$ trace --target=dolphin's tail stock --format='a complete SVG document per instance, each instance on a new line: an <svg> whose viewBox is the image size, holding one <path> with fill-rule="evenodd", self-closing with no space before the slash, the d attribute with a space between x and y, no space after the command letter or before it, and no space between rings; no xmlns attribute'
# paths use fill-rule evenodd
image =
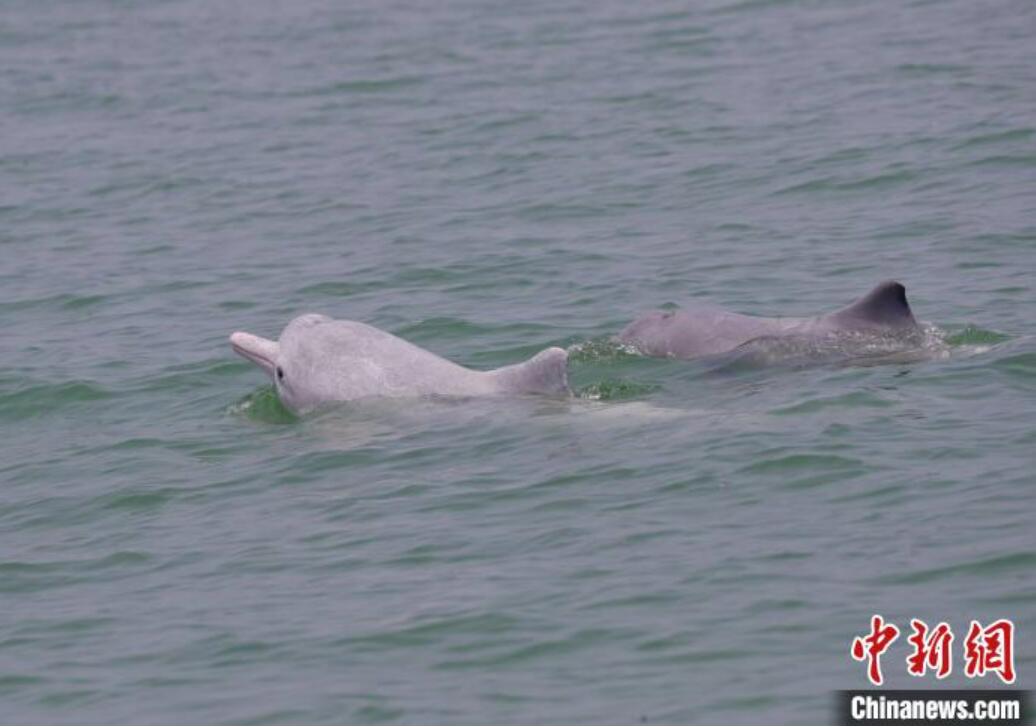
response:
<svg viewBox="0 0 1036 727"><path fill-rule="evenodd" d="M893 328L902 328L913 327L917 325L906 297L905 288L901 283L894 281L886 281L879 284L867 294L849 306L833 313L830 317L842 323Z"/></svg>
<svg viewBox="0 0 1036 727"><path fill-rule="evenodd" d="M567 367L568 354L565 350L557 347L551 347L542 351L526 361L494 370L488 373L495 379L502 390L509 393L526 393L556 395L562 395L570 393L568 382Z"/></svg>

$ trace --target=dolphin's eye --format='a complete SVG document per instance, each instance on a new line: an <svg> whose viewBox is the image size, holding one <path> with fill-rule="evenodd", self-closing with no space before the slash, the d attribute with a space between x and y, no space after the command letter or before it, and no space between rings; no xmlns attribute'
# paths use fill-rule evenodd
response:
<svg viewBox="0 0 1036 727"><path fill-rule="evenodd" d="M276 369L276 373L278 380L283 381L285 376L283 368L282 368L278 366Z"/></svg>

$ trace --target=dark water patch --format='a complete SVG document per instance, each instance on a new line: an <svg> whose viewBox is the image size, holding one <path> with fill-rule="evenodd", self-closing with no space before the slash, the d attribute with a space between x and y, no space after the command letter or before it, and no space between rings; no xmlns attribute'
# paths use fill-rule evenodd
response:
<svg viewBox="0 0 1036 727"><path fill-rule="evenodd" d="M423 495L427 493L429 488L425 485L416 483L410 483L397 488L378 493L372 496L375 499L383 500L400 499L407 499Z"/></svg>
<svg viewBox="0 0 1036 727"><path fill-rule="evenodd" d="M119 551L94 561L77 565L80 567L90 570L104 570L112 568L119 568L151 562L153 558L150 554L136 551Z"/></svg>
<svg viewBox="0 0 1036 727"><path fill-rule="evenodd" d="M691 634L683 633L668 634L662 638L651 638L637 643L634 648L638 651L647 652L664 652L684 648L695 639Z"/></svg>
<svg viewBox="0 0 1036 727"><path fill-rule="evenodd" d="M983 269L1004 267L1004 264L994 261L961 261L956 264L956 268L963 270L979 270Z"/></svg>
<svg viewBox="0 0 1036 727"><path fill-rule="evenodd" d="M831 176L815 179L781 188L771 194L775 196L820 193L832 192L836 193L851 192L870 192L893 189L902 186L919 178L920 172L910 169L900 169L858 179L846 180Z"/></svg>
<svg viewBox="0 0 1036 727"><path fill-rule="evenodd" d="M721 699L712 704L712 708L724 712L741 712L745 711L760 712L768 712L781 703L780 697L762 694Z"/></svg>
<svg viewBox="0 0 1036 727"><path fill-rule="evenodd" d="M582 511L592 506L592 501L582 498L562 498L540 503L531 508L531 512L541 512L548 513L553 512Z"/></svg>
<svg viewBox="0 0 1036 727"><path fill-rule="evenodd" d="M783 488L793 490L801 490L819 488L834 485L839 485L859 477L867 475L868 471L862 467L856 470L843 469L807 476L797 476L782 483Z"/></svg>
<svg viewBox="0 0 1036 727"><path fill-rule="evenodd" d="M475 670L493 667L509 668L528 662L541 662L554 656L571 654L591 648L603 641L610 641L615 638L627 638L627 632L604 629L583 629L570 636L558 639L545 639L533 640L532 643L508 650L498 650L498 653L478 658L445 660L435 664L433 668L444 670Z"/></svg>
<svg viewBox="0 0 1036 727"><path fill-rule="evenodd" d="M245 301L233 300L231 301L223 301L217 304L220 309L230 312L254 309L258 304L254 301Z"/></svg>
<svg viewBox="0 0 1036 727"><path fill-rule="evenodd" d="M228 721L232 724L259 725L303 724L313 721L311 713L297 709L279 709L252 714L239 718L233 718ZM360 722L372 724L380 724L393 721L403 715L403 711L368 707L356 712Z"/></svg>
<svg viewBox="0 0 1036 727"><path fill-rule="evenodd" d="M102 498L99 503L102 508L114 510L137 512L145 512L156 511L182 493L176 488L161 488L152 490L137 488L128 488L121 491L109 494Z"/></svg>
<svg viewBox="0 0 1036 727"><path fill-rule="evenodd" d="M705 472L690 478L668 483L659 488L659 493L666 494L686 492L708 487L712 488L716 487L717 481L716 474Z"/></svg>
<svg viewBox="0 0 1036 727"><path fill-rule="evenodd" d="M166 367L163 375L134 380L130 382L135 392L161 392L187 395L195 393L213 382L239 376L243 372L255 372L255 366L246 362L229 357Z"/></svg>
<svg viewBox="0 0 1036 727"><path fill-rule="evenodd" d="M73 410L113 399L116 395L112 392L92 382L82 381L70 381L59 383L36 384L22 387L13 391L0 392L0 419L11 421L41 417L61 412Z"/></svg>
<svg viewBox="0 0 1036 727"><path fill-rule="evenodd" d="M363 652L378 652L419 645L430 645L448 638L467 637L479 637L506 634L513 631L524 629L528 624L506 613L495 611L458 616L449 616L431 619L426 622L368 635L336 640L333 645Z"/></svg>
<svg viewBox="0 0 1036 727"><path fill-rule="evenodd" d="M971 71L969 67L961 65L953 64L917 63L898 64L893 70L905 76L912 77L925 77L945 75L959 75L967 73Z"/></svg>
<svg viewBox="0 0 1036 727"><path fill-rule="evenodd" d="M293 95L312 96L332 96L342 94L348 95L352 94L361 95L388 93L417 87L425 83L427 79L420 76L399 76L397 77L358 79L343 80L330 84L311 88Z"/></svg>
<svg viewBox="0 0 1036 727"><path fill-rule="evenodd" d="M167 280L151 289L139 291L152 295L159 293L187 291L196 291L200 289L209 287L213 285L212 280L201 280L179 279L177 280Z"/></svg>
<svg viewBox="0 0 1036 727"><path fill-rule="evenodd" d="M1031 229L1004 233L996 233L984 232L973 237L974 242L992 250L1015 247L1031 250L1036 244L1036 232Z"/></svg>
<svg viewBox="0 0 1036 727"><path fill-rule="evenodd" d="M73 297L63 302L62 307L67 310L76 310L93 307L107 300L107 296L97 295L83 296Z"/></svg>
<svg viewBox="0 0 1036 727"><path fill-rule="evenodd" d="M407 340L420 340L456 337L460 338L485 336L492 331L498 330L495 326L482 325L463 319L448 317L436 317L422 320L415 323L406 325L396 330L395 334Z"/></svg>
<svg viewBox="0 0 1036 727"><path fill-rule="evenodd" d="M383 724L396 722L403 718L405 714L403 710L386 706L376 705L366 705L353 712L355 722L365 724ZM372 697L365 697L369 699Z"/></svg>
<svg viewBox="0 0 1036 727"><path fill-rule="evenodd" d="M654 26L658 24L674 23L687 20L692 17L692 13L686 10L677 10L660 12L655 14L652 7L649 12L639 15L619 14L613 17L603 17L600 23L601 27L610 28L628 29Z"/></svg>
<svg viewBox="0 0 1036 727"><path fill-rule="evenodd" d="M76 114L88 111L110 111L125 101L124 97L111 93L96 93L88 89L78 89L74 90L61 90L41 93L30 99L26 99L14 106L9 113L28 118L43 117L58 114Z"/></svg>
<svg viewBox="0 0 1036 727"><path fill-rule="evenodd" d="M156 195L163 196L184 189L200 188L213 189L213 179L187 175L176 175L133 186L134 197L143 198Z"/></svg>
<svg viewBox="0 0 1036 727"><path fill-rule="evenodd" d="M613 216L619 208L636 206L636 203L620 204L614 204L607 207L592 204L575 202L555 202L551 203L539 203L517 208L514 213L515 218L532 222L558 222L576 220L605 216Z"/></svg>
<svg viewBox="0 0 1036 727"><path fill-rule="evenodd" d="M969 138L955 146L953 150L963 150L978 146L994 145L1015 142L1023 142L1031 140L1036 134L1036 130L1029 128L1014 129L977 135Z"/></svg>
<svg viewBox="0 0 1036 727"><path fill-rule="evenodd" d="M328 281L309 285L299 289L296 293L300 296L309 298L326 296L336 298L346 298L374 291L384 287L383 281L366 281L362 282L353 280L354 281Z"/></svg>
<svg viewBox="0 0 1036 727"><path fill-rule="evenodd" d="M952 229L954 227L944 219L938 218L911 220L904 222L899 222L878 228L872 233L875 240L900 240L905 239L926 240Z"/></svg>
<svg viewBox="0 0 1036 727"><path fill-rule="evenodd" d="M739 0L739 1L723 4L711 10L709 14L731 14L744 13L749 14L762 11L784 7L795 4L798 0Z"/></svg>
<svg viewBox="0 0 1036 727"><path fill-rule="evenodd" d="M619 105L628 104L640 104L651 101L657 98L656 94L649 92L641 92L637 93L616 95L606 95L594 98L593 101L603 103Z"/></svg>
<svg viewBox="0 0 1036 727"><path fill-rule="evenodd" d="M270 642L260 641L242 641L225 645L210 656L209 664L217 668L225 668L245 664L252 664L265 660L280 659L285 656L283 648Z"/></svg>
<svg viewBox="0 0 1036 727"><path fill-rule="evenodd" d="M127 577L140 571L139 566L152 562L151 555L135 551L121 551L91 560L47 561L0 561L0 592L15 594L42 591L82 582L88 582L96 578Z"/></svg>
<svg viewBox="0 0 1036 727"><path fill-rule="evenodd" d="M147 246L135 251L136 255L144 256L159 255L176 251L176 246L169 244L162 243L160 244ZM128 223L141 224L150 220L150 218L136 218L128 221Z"/></svg>
<svg viewBox="0 0 1036 727"><path fill-rule="evenodd" d="M893 403L872 392L858 391L836 396L815 398L769 411L774 415L787 415L810 414L830 408L840 409L845 408L859 408L859 407L884 409L895 405Z"/></svg>
<svg viewBox="0 0 1036 727"><path fill-rule="evenodd" d="M853 492L838 495L832 498L832 502L852 502L872 500L897 500L902 498L909 493L904 486L899 484L893 484L891 485L866 487Z"/></svg>
<svg viewBox="0 0 1036 727"><path fill-rule="evenodd" d="M714 38L702 33L701 29L693 28L677 29L669 31L660 31L650 35L645 39L644 52L650 52L663 51L693 58L707 58L714 55L718 41ZM707 74L704 69L691 69L686 75L693 75L696 70L701 75Z"/></svg>
<svg viewBox="0 0 1036 727"><path fill-rule="evenodd" d="M458 263L440 266L418 266L402 267L394 272L391 279L393 285L403 284L427 286L464 283L475 271L474 267L469 263Z"/></svg>
<svg viewBox="0 0 1036 727"><path fill-rule="evenodd" d="M1022 607L1036 604L1036 590L1028 589L1023 587L1021 591L999 595L983 597L979 599L982 603L994 605L1005 606Z"/></svg>
<svg viewBox="0 0 1036 727"><path fill-rule="evenodd" d="M742 469L745 473L764 476L769 480L777 482L782 488L795 490L816 488L845 482L869 473L871 469L858 459L828 454L791 454L777 457L760 457L758 461Z"/></svg>
<svg viewBox="0 0 1036 727"><path fill-rule="evenodd" d="M762 560L771 561L793 561L806 560L815 556L815 554L809 552L795 551L788 551L786 550L768 554Z"/></svg>
<svg viewBox="0 0 1036 727"><path fill-rule="evenodd" d="M525 112L481 122L474 127L470 132L475 134L482 133L497 132L515 127L521 126L533 122L539 122L542 118L542 114L535 112Z"/></svg>
<svg viewBox="0 0 1036 727"><path fill-rule="evenodd" d="M187 451L200 460L204 461L208 461L216 463L226 461L230 456L244 451L248 451L251 448L241 444L237 444L228 446L215 446L193 443L177 448Z"/></svg>
<svg viewBox="0 0 1036 727"><path fill-rule="evenodd" d="M72 310L87 309L98 305L108 300L107 296L96 295L59 294L42 298L35 298L3 302L0 302L0 313L9 312L17 312L31 310L35 308L49 308L59 310Z"/></svg>
<svg viewBox="0 0 1036 727"><path fill-rule="evenodd" d="M475 293L497 289L503 283L516 290L534 288L540 286L540 281L533 276L510 274L505 279L495 278L488 278L481 281L474 277L467 279L462 283L451 286L445 291L451 295L456 294Z"/></svg>
<svg viewBox="0 0 1036 727"><path fill-rule="evenodd" d="M105 695L99 690L82 689L66 690L56 691L46 694L39 699L39 704L45 707L52 707L65 708L73 706L78 706L82 707L101 700Z"/></svg>
<svg viewBox="0 0 1036 727"><path fill-rule="evenodd" d="M771 613L777 611L800 611L809 607L809 602L798 598L776 599L765 598L752 604L749 610L754 613ZM800 557L812 557L812 554L796 554Z"/></svg>
<svg viewBox="0 0 1036 727"><path fill-rule="evenodd" d="M1018 154L1016 155L996 155L973 160L967 163L968 166L977 167L1011 167L1036 168L1036 154Z"/></svg>
<svg viewBox="0 0 1036 727"><path fill-rule="evenodd" d="M79 634L101 631L117 622L114 618L102 617L64 620L38 620L26 622L18 626L18 633L22 634L40 636L51 636L56 633L66 635L71 638Z"/></svg>
<svg viewBox="0 0 1036 727"><path fill-rule="evenodd" d="M320 473L331 471L347 471L351 468L371 464L380 460L381 456L381 450L374 447L363 449L355 449L348 451L318 452L298 455L287 466L288 473L292 481L305 481L311 479L317 479ZM411 459L436 453L433 449L421 453L410 450L402 455Z"/></svg>
<svg viewBox="0 0 1036 727"><path fill-rule="evenodd" d="M752 650L733 649L699 649L663 654L653 654L647 659L650 663L670 665L693 664L697 663L706 664L713 664L727 661L748 659L756 655Z"/></svg>
<svg viewBox="0 0 1036 727"><path fill-rule="evenodd" d="M875 154L875 149L868 147L853 146L836 150L832 152L828 152L813 161L814 165L829 165L840 166L845 163L850 162L854 162L866 159Z"/></svg>
<svg viewBox="0 0 1036 727"><path fill-rule="evenodd" d="M611 611L623 608L637 609L642 607L680 603L685 598L682 594L674 592L650 592L618 598L607 598L594 601L583 606L581 610L586 610L590 611L601 610Z"/></svg>
<svg viewBox="0 0 1036 727"><path fill-rule="evenodd" d="M1036 563L1036 552L1019 552L933 568L924 568L880 577L872 580L875 585L899 585L923 583L929 583L950 578L958 580L962 577L969 577L983 580L996 576L1003 577L1007 574L1016 573L1025 574L1031 572Z"/></svg>
<svg viewBox="0 0 1036 727"><path fill-rule="evenodd" d="M0 674L0 695L14 695L22 693L22 690L46 684L48 679L41 676L30 674L9 674Z"/></svg>
<svg viewBox="0 0 1036 727"><path fill-rule="evenodd" d="M862 273L870 273L873 269L870 264L851 264L830 269L829 275L833 277L845 276L854 279L858 279Z"/></svg>
<svg viewBox="0 0 1036 727"><path fill-rule="evenodd" d="M1036 377L1036 353L1022 353L996 359L992 364L993 367L1023 381L1032 382Z"/></svg>

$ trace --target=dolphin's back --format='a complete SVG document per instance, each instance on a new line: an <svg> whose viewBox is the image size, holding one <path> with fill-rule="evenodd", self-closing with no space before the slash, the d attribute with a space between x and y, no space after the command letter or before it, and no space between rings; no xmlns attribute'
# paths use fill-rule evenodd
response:
<svg viewBox="0 0 1036 727"><path fill-rule="evenodd" d="M311 315L298 318L282 333L280 345L288 373L284 384L305 408L329 401L347 401L371 397L419 397L428 396L461 397L521 393L567 394L567 352L558 348L547 349L528 361L492 371L477 371L461 366L390 333L363 323Z"/></svg>
<svg viewBox="0 0 1036 727"><path fill-rule="evenodd" d="M779 335L800 324L802 319L780 319L749 316L710 306L695 306L677 310L660 310L648 312L627 326L618 336L620 342L633 346L644 355L680 358L693 358L726 352L752 339L764 336Z"/></svg>
<svg viewBox="0 0 1036 727"><path fill-rule="evenodd" d="M390 333L360 322L328 319L310 327L295 337L282 335L282 346L294 365L297 377L305 377L300 383L321 400L351 400L374 396L390 396L467 395L491 393L492 387L478 372L467 369Z"/></svg>
<svg viewBox="0 0 1036 727"><path fill-rule="evenodd" d="M867 294L847 307L830 314L811 318L768 318L744 315L709 306L698 306L672 311L652 311L635 320L619 333L618 341L631 345L645 355L681 358L695 358L725 353L755 339L788 337L806 338L853 332L902 332L917 329L917 324L906 298L904 286L894 281L887 281L878 285Z"/></svg>

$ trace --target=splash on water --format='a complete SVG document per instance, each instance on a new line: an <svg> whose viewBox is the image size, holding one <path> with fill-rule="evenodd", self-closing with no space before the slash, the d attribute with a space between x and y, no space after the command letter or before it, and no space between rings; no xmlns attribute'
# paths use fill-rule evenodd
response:
<svg viewBox="0 0 1036 727"><path fill-rule="evenodd" d="M632 399L656 391L659 387L655 385L620 379L611 378L595 382L579 388L575 393L579 398L594 401L608 401Z"/></svg>
<svg viewBox="0 0 1036 727"><path fill-rule="evenodd" d="M570 361L580 363L603 361L609 361L640 357L640 353L634 346L620 342L609 337L588 340L571 345L567 349Z"/></svg>
<svg viewBox="0 0 1036 727"><path fill-rule="evenodd" d="M297 421L297 417L284 407L280 401L275 390L272 386L264 386L252 392L228 407L227 413L234 416L240 416L256 422L270 424L287 424Z"/></svg>

